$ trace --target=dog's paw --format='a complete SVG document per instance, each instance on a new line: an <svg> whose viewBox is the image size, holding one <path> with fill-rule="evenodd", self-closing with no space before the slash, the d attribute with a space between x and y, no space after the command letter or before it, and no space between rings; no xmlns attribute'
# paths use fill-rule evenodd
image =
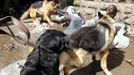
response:
<svg viewBox="0 0 134 75"><path fill-rule="evenodd" d="M110 72L106 73L106 75L113 75L111 74L113 73Z"/></svg>
<svg viewBox="0 0 134 75"><path fill-rule="evenodd" d="M55 25L54 21L53 23L52 21L49 25L51 26L49 27L54 27Z"/></svg>

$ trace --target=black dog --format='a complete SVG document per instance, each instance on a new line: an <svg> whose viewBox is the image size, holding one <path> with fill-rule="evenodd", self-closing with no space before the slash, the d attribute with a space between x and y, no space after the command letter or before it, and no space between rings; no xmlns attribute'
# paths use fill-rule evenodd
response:
<svg viewBox="0 0 134 75"><path fill-rule="evenodd" d="M39 36L41 37L37 40L36 45L33 50L29 55L27 58L27 60L25 64L20 73L20 75L59 75L59 54L64 51L66 51L66 52L70 50L71 50L69 46L69 42L66 35L62 32L57 30L46 30L45 34L44 32L42 36Z"/></svg>

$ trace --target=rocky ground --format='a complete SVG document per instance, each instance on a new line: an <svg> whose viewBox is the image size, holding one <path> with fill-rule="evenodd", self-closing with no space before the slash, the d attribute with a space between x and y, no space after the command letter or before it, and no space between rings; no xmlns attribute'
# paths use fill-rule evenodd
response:
<svg viewBox="0 0 134 75"><path fill-rule="evenodd" d="M110 54L108 58L108 68L112 71L113 75L134 75L134 43L134 39L131 38L132 41L131 42L129 47L124 49L115 49L110 51ZM6 66L16 61L24 58L29 54L28 49L30 49L31 48L27 45L22 45L17 43L10 37L9 36L0 34L0 69L1 69ZM118 6L119 11L115 19L118 20L120 19L120 21L126 22L127 25L129 25L133 26L134 22L134 4L127 4L113 3ZM85 19L88 19L92 17L93 13L95 13L95 9L99 8L100 6L101 8L105 7L111 3L100 3L92 1L90 2L84 2L87 3L86 5L81 3L81 6L75 8L77 9L81 12ZM73 75L104 75L104 73L102 71L99 66L99 61L94 61L96 62L92 62L87 66L77 71L73 72ZM46 30L46 26L44 25L40 25L40 24L32 28L30 23L27 23L26 25L29 29L32 35L30 41L35 42L40 35ZM15 33L16 34L21 36L25 36L21 31L17 29L13 26L11 26L13 30ZM0 27L0 29L4 29L4 30L8 31L6 27ZM120 7L123 6L124 6L124 10L123 12L123 8ZM124 17L129 16L126 18ZM89 60L88 58L87 60ZM123 14L120 14L121 13Z"/></svg>

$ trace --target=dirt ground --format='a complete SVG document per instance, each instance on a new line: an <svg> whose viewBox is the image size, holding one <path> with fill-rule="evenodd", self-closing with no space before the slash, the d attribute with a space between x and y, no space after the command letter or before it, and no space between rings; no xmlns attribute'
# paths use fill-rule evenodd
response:
<svg viewBox="0 0 134 75"><path fill-rule="evenodd" d="M108 68L113 74L114 75L134 75L134 49L133 51L134 47L134 39L130 39L132 40L129 47L124 49L116 49L110 50L110 54L108 58ZM21 59L25 58L28 54L29 52L26 50L30 48L27 46L21 45L17 43L10 37L9 36L0 34L0 69L1 69L6 66L9 65L9 64ZM96 61L92 62L87 66L79 70L73 72L72 75L105 75L99 66L100 66L99 61ZM131 60L131 62L130 63L126 62L128 61ZM32 29L33 28L29 29L32 30ZM87 60L89 60L88 58Z"/></svg>
<svg viewBox="0 0 134 75"><path fill-rule="evenodd" d="M134 43L132 44L131 42L131 44L128 48L124 49L114 49L110 51L110 54L108 58L108 66L109 70L112 70L110 71L114 74L112 75L134 75L134 64L133 66L134 62L134 49L133 51L134 47ZM98 66L100 66L99 61L96 61L92 62L87 66L79 70L74 72L72 75L105 75L102 71L100 67ZM132 60L131 64L126 61L131 60Z"/></svg>
<svg viewBox="0 0 134 75"><path fill-rule="evenodd" d="M133 51L134 47L134 38L131 42L129 47L125 49L116 49L110 50L110 54L108 58L108 68L112 71L113 75L134 75L134 49ZM30 47L26 46L24 46L17 43L10 37L6 35L0 35L0 69L6 66L11 63L12 63L20 59L21 59L25 58L28 54L29 52L26 50ZM105 75L102 70L101 70L99 66L100 66L99 61L96 61L92 62L87 66L79 70L73 72L72 75ZM126 60L131 60L132 62L130 63L126 62ZM87 60L89 60L88 58Z"/></svg>

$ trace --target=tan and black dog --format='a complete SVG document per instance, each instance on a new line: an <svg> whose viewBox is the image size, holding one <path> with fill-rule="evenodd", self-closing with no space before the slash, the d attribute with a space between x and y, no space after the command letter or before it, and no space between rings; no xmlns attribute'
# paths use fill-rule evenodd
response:
<svg viewBox="0 0 134 75"><path fill-rule="evenodd" d="M23 13L25 14L22 14L21 18L20 16L20 20L22 20L26 18L30 15L30 18L31 16L34 21L37 16L37 14L43 17L43 19L47 21L49 23L50 27L53 26L54 23L52 22L50 16L51 18L51 16L55 11L55 10L59 5L59 4L58 0L45 0L43 1L39 1L32 4L31 5L29 9L28 7L28 10Z"/></svg>
<svg viewBox="0 0 134 75"><path fill-rule="evenodd" d="M71 35L70 36L70 43L72 47L72 48L77 55L79 57L80 61L74 62L74 60L68 56L69 55L63 52L60 56L60 66L59 70L61 71L63 70L65 74L63 75L70 75L75 69L79 69L85 66L85 61L88 60L84 58L90 55L94 55L99 54L100 56L100 65L102 69L106 75L112 75L112 74L107 68L107 57L109 53L109 48L111 48L112 44L115 34L115 26L112 24L115 24L115 22L110 16L105 13L103 14L100 12L98 12L98 14L99 18L100 18L98 23L94 26L90 27L83 27L78 30Z"/></svg>

